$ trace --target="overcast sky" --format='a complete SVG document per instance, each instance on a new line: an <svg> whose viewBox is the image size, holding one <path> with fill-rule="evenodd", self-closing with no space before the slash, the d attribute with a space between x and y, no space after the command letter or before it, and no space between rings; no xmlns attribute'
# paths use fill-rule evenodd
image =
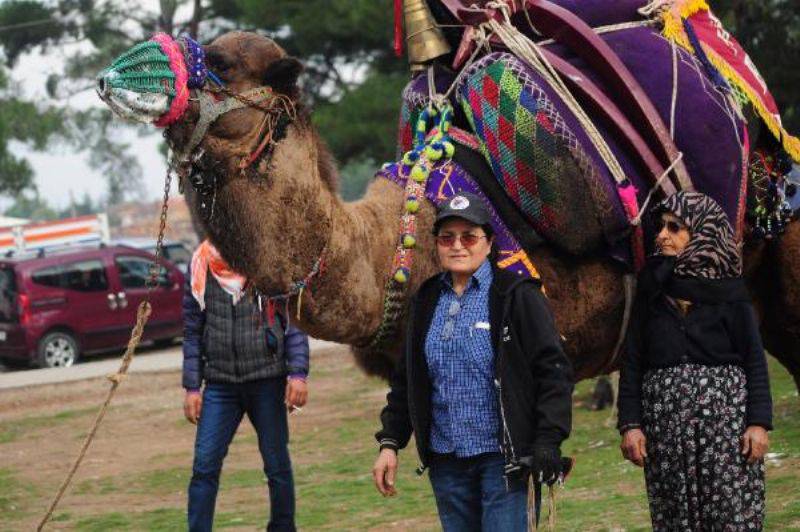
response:
<svg viewBox="0 0 800 532"><path fill-rule="evenodd" d="M102 176L87 165L88 153L75 153L74 148L56 147L48 148L46 153L34 152L17 143L12 146L14 152L26 157L35 170L35 180L41 195L54 206L63 207L69 204L70 191L77 200L87 191L93 199L100 199L106 192L106 182ZM45 89L45 81L52 72L59 71L64 57L78 49L78 43L49 48L44 55L38 51L23 56L11 73L12 79L20 84L25 95L35 101L50 102ZM146 198L158 198L162 194L166 165L157 148L161 139L161 130L152 129L152 134L140 137L133 131L123 139L132 145L131 151L138 159L143 171L144 191ZM65 100L70 106L81 109L91 106L104 105L92 90L87 90ZM153 11L158 5L158 0L142 0L143 7ZM7 207L9 201L3 201L0 206Z"/></svg>

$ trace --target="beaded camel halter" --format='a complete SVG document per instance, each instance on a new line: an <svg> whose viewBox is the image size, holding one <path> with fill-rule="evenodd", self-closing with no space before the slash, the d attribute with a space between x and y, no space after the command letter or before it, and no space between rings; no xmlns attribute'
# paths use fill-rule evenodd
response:
<svg viewBox="0 0 800 532"><path fill-rule="evenodd" d="M156 33L151 40L138 44L120 56L97 77L97 93L107 103L114 113L125 119L166 128L178 122L185 114L191 101L198 101L199 117L186 145L179 150L172 146L174 153L169 166L183 176L189 176L192 166L202 155L202 150L197 149L213 123L223 115L236 109L252 108L264 113L257 144L249 155L243 157L238 166L241 172L254 163L282 137L281 129L296 119L297 114L294 102L289 97L274 91L269 85L259 86L240 93L234 93L206 66L204 47L186 35L175 40L165 33ZM277 302L288 303L289 298L296 296L298 317L303 293L314 278L323 274L327 244L304 279L296 281L283 293L275 295L259 294L259 302L262 297L267 301L267 313L272 316Z"/></svg>

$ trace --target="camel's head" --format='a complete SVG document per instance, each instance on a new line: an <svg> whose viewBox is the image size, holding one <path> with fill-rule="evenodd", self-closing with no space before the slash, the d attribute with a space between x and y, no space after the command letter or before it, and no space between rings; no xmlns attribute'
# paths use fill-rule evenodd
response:
<svg viewBox="0 0 800 532"><path fill-rule="evenodd" d="M164 34L158 34L149 41L138 44L123 54L98 76L97 92L115 113L124 118L167 128L167 139L179 158L195 157L197 164L203 164L201 158L216 166L222 162L237 162L250 155L264 133L265 114L259 111L253 112L253 107L288 109L298 96L297 79L302 69L301 62L291 57L270 38L247 32L231 32L221 36L205 47L185 37L175 40ZM234 168L224 168L222 174L228 174Z"/></svg>

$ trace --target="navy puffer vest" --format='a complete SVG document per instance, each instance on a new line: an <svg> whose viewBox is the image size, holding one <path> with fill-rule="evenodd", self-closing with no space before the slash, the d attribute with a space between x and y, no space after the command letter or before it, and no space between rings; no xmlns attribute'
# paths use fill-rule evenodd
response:
<svg viewBox="0 0 800 532"><path fill-rule="evenodd" d="M247 294L234 306L230 295L224 291L210 272L207 278L205 295L206 317L203 339L205 356L204 365L204 377L209 382L234 383L242 383L260 379L285 375L287 371L284 353L284 330L280 319L276 319L272 327L268 325L267 320L259 311L257 302Z"/></svg>

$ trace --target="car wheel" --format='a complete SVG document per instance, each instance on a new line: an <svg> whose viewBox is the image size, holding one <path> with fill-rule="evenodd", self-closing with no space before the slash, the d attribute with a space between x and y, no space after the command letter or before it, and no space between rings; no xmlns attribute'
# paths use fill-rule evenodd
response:
<svg viewBox="0 0 800 532"><path fill-rule="evenodd" d="M57 331L46 334L39 342L36 365L41 368L66 367L70 367L77 361L79 353L78 345L73 336L65 332Z"/></svg>

